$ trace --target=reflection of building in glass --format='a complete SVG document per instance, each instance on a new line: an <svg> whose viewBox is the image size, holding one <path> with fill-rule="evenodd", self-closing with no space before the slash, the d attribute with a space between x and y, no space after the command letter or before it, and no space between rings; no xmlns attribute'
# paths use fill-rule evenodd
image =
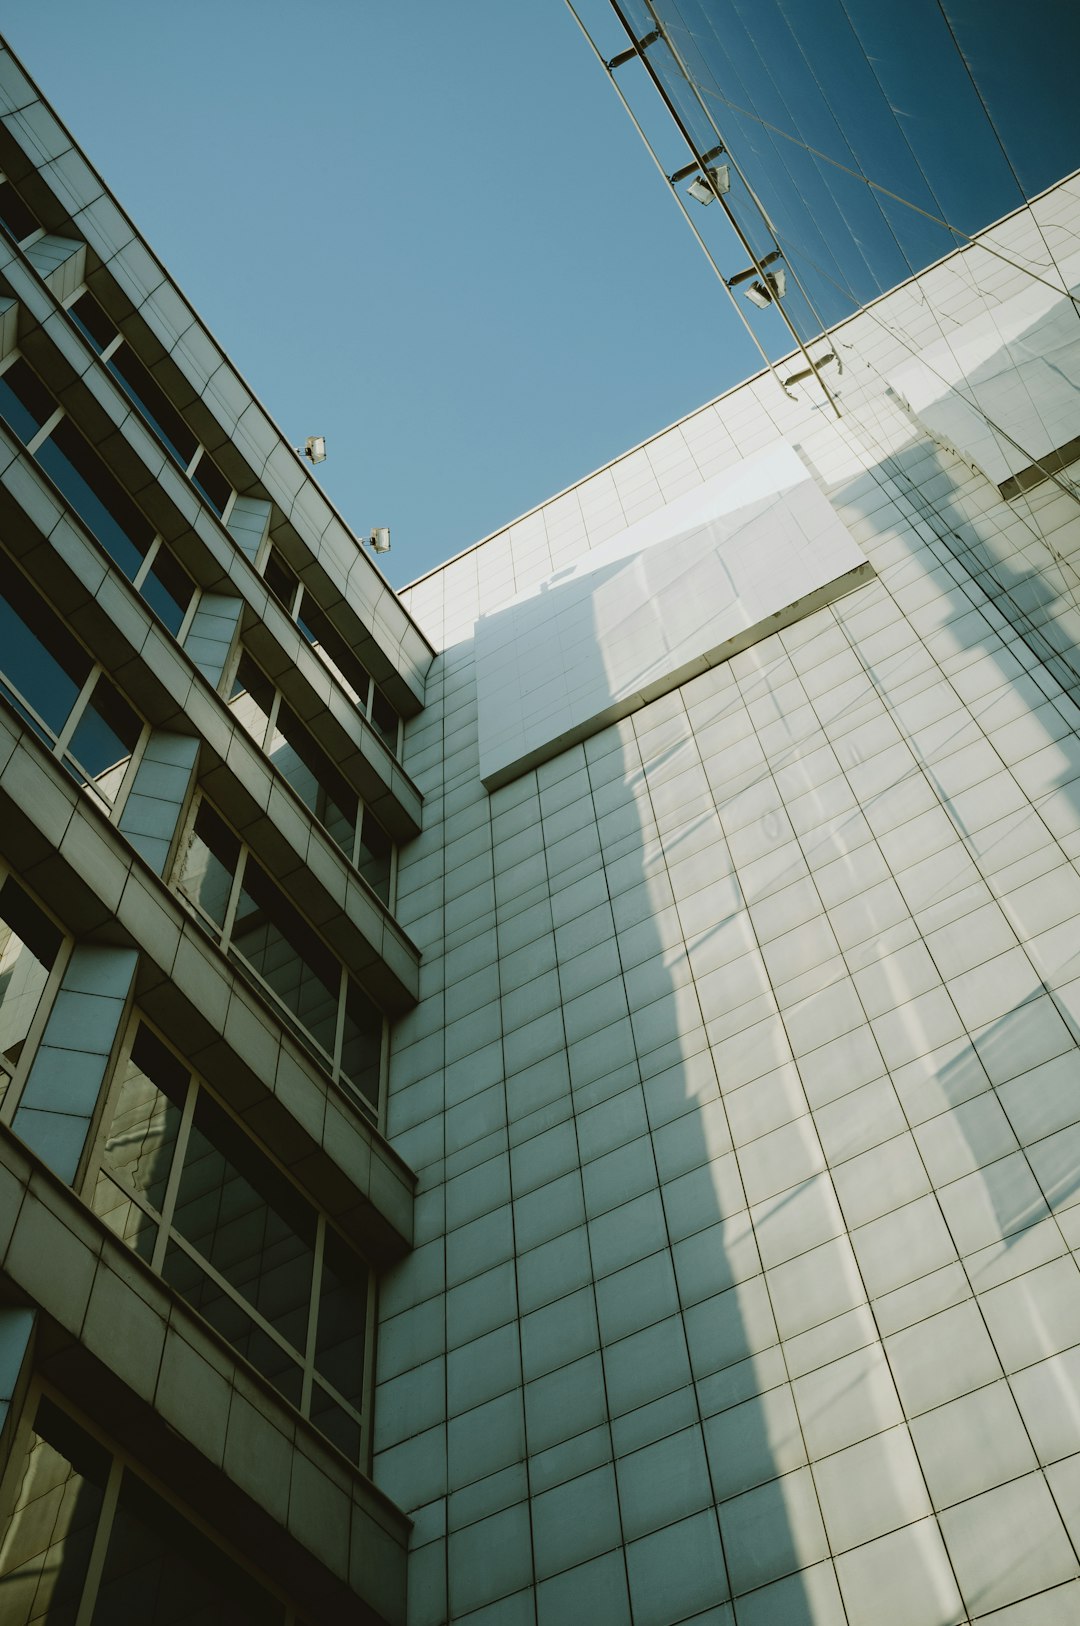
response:
<svg viewBox="0 0 1080 1626"><path fill-rule="evenodd" d="M1043 149L1000 115L1015 194L989 148L959 212L920 125L908 156L967 246L877 226L844 212L809 91L787 172L746 34L658 4L628 15L651 60L675 46L731 125L689 165L740 223L747 179L775 217L777 238L751 242L771 367L394 596L9 55L0 63L0 1166L0 1618L7 1621L377 1622L406 1626L705 1626L1050 1626L1080 1610L1080 631L1076 486L1080 185L1055 181L1070 138L1042 112ZM912 52L864 7L847 7L857 61L820 22L842 83L823 90L858 167L909 160L870 127ZM820 381L778 325L825 224L851 303L829 305ZM794 102L793 23L761 6L754 33ZM944 9L983 100L998 105L967 13ZM701 104L669 65L662 83L683 114ZM957 51L928 70L937 108ZM811 207L782 225L792 186ZM956 118L971 152L983 126Z"/></svg>

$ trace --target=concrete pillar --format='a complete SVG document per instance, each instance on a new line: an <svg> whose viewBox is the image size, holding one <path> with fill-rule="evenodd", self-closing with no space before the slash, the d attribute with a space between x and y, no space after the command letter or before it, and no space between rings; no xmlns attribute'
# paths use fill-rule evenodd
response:
<svg viewBox="0 0 1080 1626"><path fill-rule="evenodd" d="M125 1018L138 960L136 949L86 943L77 945L69 962L13 1120L13 1131L61 1178L70 1184L74 1181L107 1070L109 1058Z"/></svg>

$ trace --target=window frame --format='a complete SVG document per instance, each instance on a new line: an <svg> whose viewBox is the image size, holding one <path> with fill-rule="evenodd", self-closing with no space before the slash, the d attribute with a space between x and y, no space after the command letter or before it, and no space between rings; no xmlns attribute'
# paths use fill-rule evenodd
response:
<svg viewBox="0 0 1080 1626"><path fill-rule="evenodd" d="M10 877L30 898L32 902L60 933L62 941L53 965L50 969L22 1045L18 1060L8 1076L6 1086L0 1082L0 1121L9 1127L19 1106L29 1072L36 1055L75 945L74 935L25 883L23 877L4 859L0 856L0 887ZM6 1064L0 1061L0 1079L8 1070Z"/></svg>
<svg viewBox="0 0 1080 1626"><path fill-rule="evenodd" d="M401 764L404 718L389 700L385 701L396 717L396 739L392 746L372 717L377 693L383 693L358 656L354 657L367 675L367 694L364 698L349 677L340 668L327 648L314 637L304 622L303 609L305 599L309 598L321 616L329 620L326 612L303 583L281 550L271 540L259 565L266 589L282 605L310 648L314 651L396 761ZM295 586L288 600L281 598L267 579L266 574L271 565L281 568L294 580Z"/></svg>
<svg viewBox="0 0 1080 1626"><path fill-rule="evenodd" d="M293 1410L354 1468L367 1473L371 1464L376 1324L376 1276L372 1265L280 1163L146 1015L136 1007L131 1013L105 1090L83 1186L83 1199L110 1233L124 1241L95 1207L98 1183L105 1180L156 1227L153 1250L144 1263L226 1348L267 1386L278 1401ZM174 1216L200 1090L223 1113L310 1210L315 1224L304 1350L298 1350L175 1227ZM160 1211L139 1191L123 1184L105 1162L105 1151L117 1103L140 1027L144 1025L186 1071L188 1079ZM359 1386L362 1399L360 1410L317 1370L316 1357L323 1266L327 1232L332 1232L366 1272L363 1369ZM301 1401L296 1407L261 1370L195 1308L164 1274L165 1255L170 1245L178 1246L263 1333L294 1362L301 1372ZM359 1426L360 1446L355 1461L310 1418L312 1394L319 1388Z"/></svg>
<svg viewBox="0 0 1080 1626"><path fill-rule="evenodd" d="M69 636L85 653L90 666L89 672L58 733L44 718L30 700L3 670L3 654L0 650L0 699L11 705L2 689L7 689L33 719L33 732L39 743L112 823L118 823L152 732L151 725L114 680L111 672L87 647L42 592L37 583L25 575L15 560L0 546L0 563L7 567L9 574L16 573L62 625ZM111 801L98 787L98 779L90 775L70 749L70 743L85 715L101 677L113 687L140 722L140 732L130 754L115 795ZM25 718L19 717L22 727L28 727Z"/></svg>
<svg viewBox="0 0 1080 1626"><path fill-rule="evenodd" d="M153 419L146 404L133 390L129 390L109 365L119 350L126 346L142 367L149 371L132 342L117 327L114 336L100 351L92 345L71 309L85 294L94 299L114 328L113 319L93 290L84 282L63 303L62 308L80 339L106 368L110 377L128 402L134 406L142 423L166 453L171 463L184 474L195 490L200 500L222 525L226 524L238 494L236 488L222 475L229 488L229 495L222 510L218 510L195 479L195 471L204 454L218 473L222 473L213 455L191 427L183 413L170 400L170 404L195 441L194 452L186 463ZM168 392L159 386L168 401Z"/></svg>
<svg viewBox="0 0 1080 1626"><path fill-rule="evenodd" d="M27 441L21 441L17 433L4 422L3 427L34 461L38 474L54 492L65 513L70 513L78 526L118 573L133 586L146 606L176 642L181 645L188 632L202 596L202 587L177 558L160 532L153 530L152 523L132 497L124 493L152 529L151 539L136 571L129 576L58 486L36 456L40 448L66 419L95 455L101 457L82 431L73 415L58 403L55 409ZM143 592L143 587L152 573L156 558L163 550L191 581L192 591L182 620L174 633L167 625ZM0 361L0 379L16 362L23 361L38 378L36 371L17 347ZM102 468L123 491L123 484L102 459ZM42 386L52 396L52 390L42 380Z"/></svg>
<svg viewBox="0 0 1080 1626"><path fill-rule="evenodd" d="M346 860L364 886L372 892L382 907L393 913L398 871L398 843L372 812L372 818L386 837L390 847L390 861L385 900L363 873L358 862L363 844L363 828L367 805L362 795L342 776L343 781L356 800L357 810L350 852L345 850L316 811L312 809L274 762L270 752L270 746L277 732L281 706L286 705L294 712L299 728L305 729L304 721L286 699L279 688L263 670L255 656L241 642L231 665L227 704L238 724L254 742L273 770ZM239 695L233 691L240 678L240 667L246 660L254 666L273 697L261 740L242 718L235 705L242 695L251 696L251 691L245 687ZM326 756L324 748L314 739L313 744ZM288 736L281 731L282 738L288 742Z"/></svg>
<svg viewBox="0 0 1080 1626"><path fill-rule="evenodd" d="M32 1369L0 1481L0 1529L5 1534L10 1527L22 1485L41 1400L48 1400L111 1458L75 1620L77 1626L91 1626L118 1504L122 1479L125 1473L148 1488L189 1526L282 1606L280 1626L303 1626L303 1613L268 1575L216 1525L203 1518L197 1509L176 1496L175 1489L157 1476L147 1464L106 1433L95 1420L40 1371Z"/></svg>
<svg viewBox="0 0 1080 1626"><path fill-rule="evenodd" d="M389 1047L389 1024L385 1012L350 973L347 966L292 898L282 889L253 850L199 786L189 808L169 888L202 927L233 966L239 967L249 985L269 1006L276 1020L301 1043L366 1120L380 1128L384 1119ZM231 941L249 857L322 946L339 972L334 1047L332 1057ZM239 849L221 924L183 890L182 882L187 856L196 837L196 822L204 804L227 830ZM349 988L354 987L379 1015L381 1027L377 1101L370 1101L341 1065Z"/></svg>

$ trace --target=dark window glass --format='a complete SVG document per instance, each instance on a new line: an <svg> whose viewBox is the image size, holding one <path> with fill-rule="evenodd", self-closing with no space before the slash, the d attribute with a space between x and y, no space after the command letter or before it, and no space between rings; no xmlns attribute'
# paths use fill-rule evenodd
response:
<svg viewBox="0 0 1080 1626"><path fill-rule="evenodd" d="M369 810L364 810L357 864L357 868L384 903L389 904L391 873L392 844L390 838Z"/></svg>
<svg viewBox="0 0 1080 1626"><path fill-rule="evenodd" d="M86 292L68 308L68 313L95 349L100 353L117 335L116 327L93 295Z"/></svg>
<svg viewBox="0 0 1080 1626"><path fill-rule="evenodd" d="M340 1394L358 1410L362 1407L367 1298L367 1273L357 1256L328 1225L325 1234L315 1356L316 1368Z"/></svg>
<svg viewBox="0 0 1080 1626"><path fill-rule="evenodd" d="M199 810L180 881L180 889L219 926L223 926L240 851L240 843L207 803L203 802Z"/></svg>
<svg viewBox="0 0 1080 1626"><path fill-rule="evenodd" d="M208 454L204 452L193 470L191 477L193 482L214 510L221 516L232 493L232 487Z"/></svg>
<svg viewBox="0 0 1080 1626"><path fill-rule="evenodd" d="M0 604L0 689L33 729L52 746L92 669L92 659L17 569L6 569ZM39 726L39 717L51 735ZM34 717L26 707L33 707Z"/></svg>
<svg viewBox="0 0 1080 1626"><path fill-rule="evenodd" d="M153 537L150 525L70 420L64 418L36 452L38 460L83 522L129 578L135 575Z"/></svg>
<svg viewBox="0 0 1080 1626"><path fill-rule="evenodd" d="M352 692L353 697L366 711L370 681L370 674L322 610L305 594L302 608L303 614L299 624L308 639L321 650Z"/></svg>
<svg viewBox="0 0 1080 1626"><path fill-rule="evenodd" d="M19 440L28 443L58 406L56 400L25 361L19 357L0 376L0 415Z"/></svg>
<svg viewBox="0 0 1080 1626"><path fill-rule="evenodd" d="M283 1619L283 1606L135 1475L124 1472L92 1618L92 1626L225 1626L274 1626Z"/></svg>
<svg viewBox="0 0 1080 1626"><path fill-rule="evenodd" d="M312 1386L309 1415L312 1422L353 1464L359 1459L361 1444L361 1430L359 1422L348 1413L328 1394L317 1381Z"/></svg>
<svg viewBox="0 0 1080 1626"><path fill-rule="evenodd" d="M347 984L347 990L341 1061L341 1071L373 1106L378 1106L381 1068L382 1019L378 1010L350 979Z"/></svg>
<svg viewBox="0 0 1080 1626"><path fill-rule="evenodd" d="M186 470L197 448L197 439L160 386L126 342L110 358L107 365L150 426L155 431L177 463ZM200 460L200 472L205 460Z"/></svg>
<svg viewBox="0 0 1080 1626"><path fill-rule="evenodd" d="M140 1025L124 1074L104 1150L104 1163L125 1185L138 1192L160 1213L164 1200L189 1081L187 1070L147 1027Z"/></svg>
<svg viewBox="0 0 1080 1626"><path fill-rule="evenodd" d="M0 1558L0 1594L6 1626L48 1622L48 1626L75 1626L110 1466L109 1455L50 1400L43 1398L39 1403L18 1494Z"/></svg>
<svg viewBox="0 0 1080 1626"><path fill-rule="evenodd" d="M267 559L264 571L264 579L268 587L278 598L291 616L293 612L299 583L298 579L277 550L272 549Z"/></svg>
<svg viewBox="0 0 1080 1626"><path fill-rule="evenodd" d="M140 587L141 595L174 635L179 632L194 592L194 585L191 578L163 543L158 549Z"/></svg>
<svg viewBox="0 0 1080 1626"><path fill-rule="evenodd" d="M108 678L101 674L98 678L67 746L77 768L89 779L99 783L111 800L116 793L142 729L141 720Z"/></svg>
<svg viewBox="0 0 1080 1626"><path fill-rule="evenodd" d="M283 702L279 709L276 729L268 747L269 759L351 860L358 807L358 798L288 705Z"/></svg>
<svg viewBox="0 0 1080 1626"><path fill-rule="evenodd" d="M341 971L332 954L250 855L247 861L230 944L231 951L238 953L296 1018L305 1032L332 1058L334 1054Z"/></svg>
<svg viewBox="0 0 1080 1626"><path fill-rule="evenodd" d="M315 1213L291 1184L254 1145L243 1131L204 1091L199 1094L172 1221L177 1232L296 1349L304 1350L313 1277ZM212 1297L221 1291L211 1281L203 1291Z"/></svg>
<svg viewBox="0 0 1080 1626"><path fill-rule="evenodd" d="M398 714L376 685L374 689L371 713L371 721L392 752L397 753L398 745Z"/></svg>
<svg viewBox="0 0 1080 1626"><path fill-rule="evenodd" d="M11 238L18 243L40 228L40 223L9 181L0 181L0 224Z"/></svg>
<svg viewBox="0 0 1080 1626"><path fill-rule="evenodd" d="M20 1056L62 941L62 935L17 882L9 876L0 888L0 1098L5 1090Z"/></svg>

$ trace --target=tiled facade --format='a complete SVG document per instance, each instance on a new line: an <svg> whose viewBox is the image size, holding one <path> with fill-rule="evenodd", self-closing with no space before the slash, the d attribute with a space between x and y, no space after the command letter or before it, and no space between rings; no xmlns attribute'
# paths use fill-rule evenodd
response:
<svg viewBox="0 0 1080 1626"><path fill-rule="evenodd" d="M835 330L837 417L813 380L785 394L772 372L752 379L394 596L10 55L0 56L0 1429L0 1617L15 1622L164 1618L162 1599L207 1621L573 1626L1065 1626L1080 1615L1080 620L1071 327L1080 184L1072 178ZM1054 319L1054 371L1014 312L1035 285Z"/></svg>
<svg viewBox="0 0 1080 1626"><path fill-rule="evenodd" d="M417 583L403 599L440 648L404 759L425 796L425 830L401 855L398 914L422 951L419 1006L393 1030L388 1131L419 1176L414 1251L383 1284L375 1419L376 1477L414 1517L409 1621L601 1626L939 1626L988 1618L1003 1626L1065 1626L1080 1611L1080 1278L1076 1258L1080 1093L1080 749L1076 738L1078 505L1068 476L1006 502L986 477L931 439L887 389L902 363L1024 289L1080 215L1080 187L1070 182L837 330L839 421L810 387L789 401L768 373L735 390ZM474 627L637 521L778 441L794 445L867 557L876 577L489 792L481 785Z"/></svg>

